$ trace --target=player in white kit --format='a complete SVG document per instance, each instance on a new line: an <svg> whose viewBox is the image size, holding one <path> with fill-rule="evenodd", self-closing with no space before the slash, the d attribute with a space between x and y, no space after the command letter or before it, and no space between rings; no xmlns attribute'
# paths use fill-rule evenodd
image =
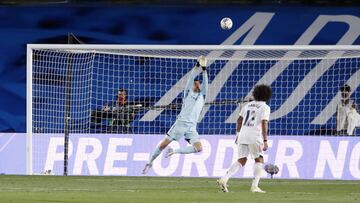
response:
<svg viewBox="0 0 360 203"><path fill-rule="evenodd" d="M270 87L266 85L257 85L253 91L253 96L255 100L245 104L241 110L237 123L237 127L236 132L237 136L235 142L238 147L238 160L232 164L224 176L217 181L219 188L224 192L228 192L227 183L230 177L234 175L239 169L246 165L248 155L255 159L254 172L254 178L251 187L251 192L265 193L265 191L261 190L258 186L259 181L262 174L264 161L263 158L263 151L266 151L268 147L267 143L268 125L270 114L270 107L266 104L270 99L272 95L272 91Z"/></svg>

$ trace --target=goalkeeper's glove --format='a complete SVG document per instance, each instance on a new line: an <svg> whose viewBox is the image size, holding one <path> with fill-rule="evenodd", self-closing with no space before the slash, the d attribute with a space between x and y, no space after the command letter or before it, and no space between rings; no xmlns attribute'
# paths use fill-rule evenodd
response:
<svg viewBox="0 0 360 203"><path fill-rule="evenodd" d="M201 66L204 72L205 70L206 72L207 64L207 60L204 56L200 56L197 60L197 65L196 63L197 67Z"/></svg>

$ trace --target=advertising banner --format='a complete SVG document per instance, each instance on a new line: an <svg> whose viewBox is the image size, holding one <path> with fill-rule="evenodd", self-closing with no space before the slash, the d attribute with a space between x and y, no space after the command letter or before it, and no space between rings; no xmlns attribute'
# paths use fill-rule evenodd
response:
<svg viewBox="0 0 360 203"><path fill-rule="evenodd" d="M360 179L360 140L354 137L274 136L269 136L269 148L265 155L265 163L276 164L280 170L275 178L294 179ZM165 135L143 135L139 134L129 135L104 134L92 135L72 134L69 146L69 175L106 175L129 176L141 176L142 170L155 148ZM234 142L234 136L218 135L202 135L201 139L203 147L203 151L197 154L175 155L169 158L165 158L164 151L154 163L148 175L155 176L200 177L218 177L223 175L230 166L237 158L237 148ZM64 140L63 135L44 135L34 136L34 148L33 159L34 173L41 173L48 170L57 175L61 175L63 170L63 146ZM235 177L253 177L253 161L250 157L246 167L239 172ZM184 147L188 144L183 140L171 143L172 148Z"/></svg>

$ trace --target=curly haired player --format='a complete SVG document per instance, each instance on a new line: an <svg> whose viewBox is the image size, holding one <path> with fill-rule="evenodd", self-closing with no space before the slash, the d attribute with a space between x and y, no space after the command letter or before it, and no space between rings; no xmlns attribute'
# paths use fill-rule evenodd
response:
<svg viewBox="0 0 360 203"><path fill-rule="evenodd" d="M253 96L255 100L248 103L242 108L237 123L237 135L235 143L238 145L238 160L232 164L224 176L217 181L219 188L224 192L228 192L227 183L230 177L234 175L239 169L245 166L249 154L255 159L254 172L254 178L252 182L251 192L266 193L258 187L259 181L262 174L264 161L263 158L263 151L266 151L268 147L267 143L268 125L270 114L270 107L266 104L270 99L272 95L272 91L270 87L266 85L257 85L253 91Z"/></svg>

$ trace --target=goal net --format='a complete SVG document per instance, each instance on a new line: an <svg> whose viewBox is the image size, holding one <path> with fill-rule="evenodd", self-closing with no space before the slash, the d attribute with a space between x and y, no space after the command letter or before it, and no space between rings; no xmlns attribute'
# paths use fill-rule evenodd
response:
<svg viewBox="0 0 360 203"><path fill-rule="evenodd" d="M337 118L338 105L342 102L348 102L359 103L360 61L360 48L355 46L157 46L78 45L28 45L28 92L27 109L28 159L32 160L27 169L40 174L46 169L39 167L45 160L38 160L45 151L43 142L50 142L44 138L50 134L58 137L59 142L67 142L66 138L74 134L150 134L165 134L175 120L181 108L183 91L191 70L195 66L197 58L202 55L208 59L209 93L198 126L199 135L234 135L237 117L242 105L252 99L251 93L254 86L258 84L269 84L273 90L273 97L269 103L271 110L270 135L304 136L309 135L331 136L348 135L345 124L339 127L342 118ZM62 164L52 166L53 173L62 174L64 169ZM347 95L339 90L346 84L351 88ZM64 151L66 157L67 149L73 147L65 143ZM352 135L357 135L355 129Z"/></svg>

